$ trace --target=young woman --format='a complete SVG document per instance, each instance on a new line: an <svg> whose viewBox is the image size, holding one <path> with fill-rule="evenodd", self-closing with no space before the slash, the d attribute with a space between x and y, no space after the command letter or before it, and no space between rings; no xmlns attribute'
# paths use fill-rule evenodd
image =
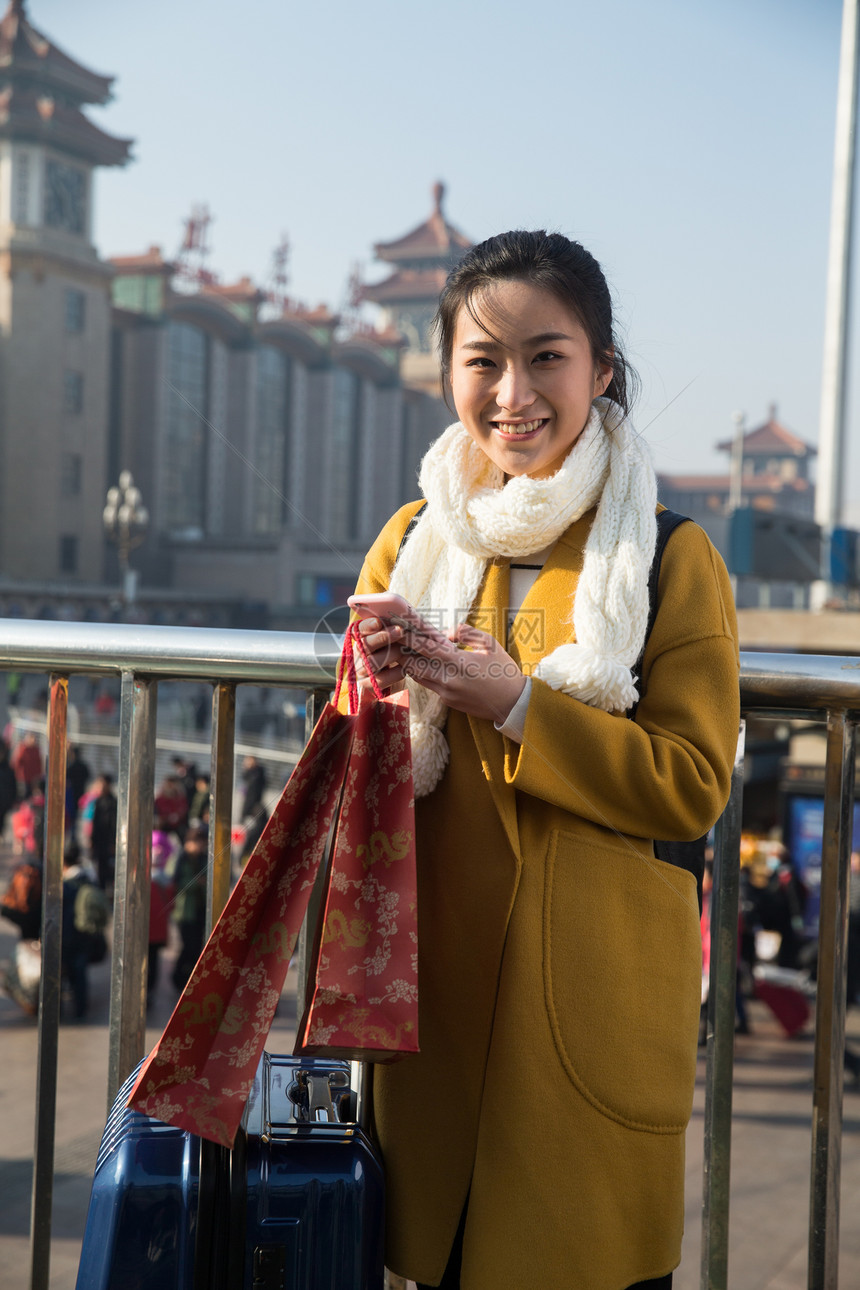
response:
<svg viewBox="0 0 860 1290"><path fill-rule="evenodd" d="M372 669L383 686L410 688L419 875L420 1055L376 1070L374 1111L388 1177L388 1264L420 1285L482 1290L615 1290L668 1286L681 1254L685 1132L692 1105L701 981L701 950L695 880L690 873L656 859L653 839L695 840L712 825L727 800L738 729L738 653L732 596L724 566L701 528L685 522L668 539L661 566L658 607L639 676L632 674L648 630L648 576L655 548L656 482L648 452L627 419L627 366L614 338L609 293L600 267L584 247L557 234L513 232L474 247L448 278L437 316L442 364L459 418L430 449L420 470L421 500L393 516L367 556L355 597ZM416 627L413 612L376 612L367 595L395 592L448 637Z"/></svg>

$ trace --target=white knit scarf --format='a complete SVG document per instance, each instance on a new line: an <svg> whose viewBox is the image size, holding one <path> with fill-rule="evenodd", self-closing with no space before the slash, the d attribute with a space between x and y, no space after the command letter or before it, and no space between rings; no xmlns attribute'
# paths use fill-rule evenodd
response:
<svg viewBox="0 0 860 1290"><path fill-rule="evenodd" d="M575 521L597 504L570 613L571 640L541 660L533 674L553 688L606 711L624 711L639 697L631 672L644 644L648 618L648 578L656 541L656 478L648 450L616 404L605 398L595 399L587 424L557 472L550 478L504 477L459 422L451 425L431 447L422 462L419 483L427 503L409 540L402 545L389 585L446 631L465 621L477 597L489 559L522 557L549 546ZM409 679L415 796L425 796L440 782L450 751L443 730L448 710L438 695Z"/></svg>

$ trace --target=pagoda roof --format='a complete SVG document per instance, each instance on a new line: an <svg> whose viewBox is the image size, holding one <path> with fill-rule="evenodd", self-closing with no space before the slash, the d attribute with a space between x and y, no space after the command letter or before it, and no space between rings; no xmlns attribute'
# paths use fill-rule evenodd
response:
<svg viewBox="0 0 860 1290"><path fill-rule="evenodd" d="M91 71L65 53L32 25L26 15L24 0L11 0L0 22L0 82L7 80L30 82L45 90L53 90L78 103L104 104L110 100L113 77L101 75Z"/></svg>
<svg viewBox="0 0 860 1290"><path fill-rule="evenodd" d="M744 456L767 456L778 455L804 458L817 454L817 449L804 441L776 420L776 406L772 404L768 421L744 434ZM734 440L728 439L717 444L718 450L731 452Z"/></svg>
<svg viewBox="0 0 860 1290"><path fill-rule="evenodd" d="M321 303L312 309L300 304L291 304L284 310L284 316L297 319L313 327L320 327L332 330L340 323L340 316L332 312L325 303Z"/></svg>
<svg viewBox="0 0 860 1290"><path fill-rule="evenodd" d="M233 303L251 304L256 306L264 302L266 298L266 293L256 286L248 276L244 276L235 283L231 284L210 283L203 286L202 291L206 294L214 295Z"/></svg>
<svg viewBox="0 0 860 1290"><path fill-rule="evenodd" d="M378 259L390 262L417 260L443 261L450 264L460 258L461 253L470 248L472 244L468 238L446 220L443 210L445 187L440 181L433 187L434 207L429 218L401 238L392 241L376 243L373 249Z"/></svg>
<svg viewBox="0 0 860 1290"><path fill-rule="evenodd" d="M118 274L161 274L165 276L172 275L175 271L176 267L175 263L164 260L160 246L151 245L146 253L124 256L111 256L109 262Z"/></svg>
<svg viewBox="0 0 860 1290"><path fill-rule="evenodd" d="M7 83L0 91L0 137L30 140L51 145L59 151L75 154L94 164L105 165L123 165L130 159L131 140L110 135L88 120L79 109L63 99L39 91L35 85Z"/></svg>
<svg viewBox="0 0 860 1290"><path fill-rule="evenodd" d="M412 300L419 301L431 300L436 303L445 284L447 271L443 266L418 270L399 268L390 276L377 284L366 284L361 287L361 299L381 304Z"/></svg>

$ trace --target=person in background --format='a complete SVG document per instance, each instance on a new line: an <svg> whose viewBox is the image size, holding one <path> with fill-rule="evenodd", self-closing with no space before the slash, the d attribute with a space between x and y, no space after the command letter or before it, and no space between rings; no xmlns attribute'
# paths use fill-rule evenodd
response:
<svg viewBox="0 0 860 1290"><path fill-rule="evenodd" d="M12 767L15 774L19 799L25 799L30 797L44 775L44 767L41 752L35 734L27 732L15 747L11 760Z"/></svg>
<svg viewBox="0 0 860 1290"><path fill-rule="evenodd" d="M94 800L90 836L91 853L96 869L99 884L105 892L113 886L116 850L117 812L117 799L112 787L113 783L112 776L103 772L94 785L97 794Z"/></svg>
<svg viewBox="0 0 860 1290"><path fill-rule="evenodd" d="M0 739L0 839L4 831L6 817L17 801L17 786L15 774L10 759L9 747L4 740Z"/></svg>
<svg viewBox="0 0 860 1290"><path fill-rule="evenodd" d="M198 773L195 784L195 792L190 805L190 822L198 824L202 823L208 825L209 820L211 791L210 784L210 776L203 773Z"/></svg>
<svg viewBox="0 0 860 1290"><path fill-rule="evenodd" d="M67 827L73 830L77 822L80 805L91 779L91 773L88 764L83 760L80 750L77 746L69 745L66 775L66 809Z"/></svg>
<svg viewBox="0 0 860 1290"><path fill-rule="evenodd" d="M196 765L188 759L176 756L172 758L173 774L181 784L186 797L186 802L190 813L190 807L195 791L197 776Z"/></svg>
<svg viewBox="0 0 860 1290"><path fill-rule="evenodd" d="M743 885L745 912L745 919L753 928L778 934L779 946L776 957L776 966L795 970L800 967L800 954L806 940L804 933L804 913L807 897L806 890L797 873L787 850L781 843L767 842L759 847L748 869L747 880Z"/></svg>
<svg viewBox="0 0 860 1290"><path fill-rule="evenodd" d="M180 842L184 837L188 821L188 799L181 779L175 775L167 775L155 795L154 810L158 825L161 829L175 834Z"/></svg>
<svg viewBox="0 0 860 1290"><path fill-rule="evenodd" d="M0 915L18 927L21 940L39 940L41 936L42 892L42 858L32 854L14 866L7 889L0 900Z"/></svg>
<svg viewBox="0 0 860 1290"><path fill-rule="evenodd" d="M208 850L208 831L200 826L192 826L187 831L182 848L176 861L174 877L175 893L173 916L180 932L181 946L173 971L172 980L178 992L184 988L202 950L205 938L206 912L206 889Z"/></svg>
<svg viewBox="0 0 860 1290"><path fill-rule="evenodd" d="M82 1020L87 1014L89 1003L88 969L91 963L99 961L105 953L104 930L109 913L105 894L94 880L95 875L82 864L79 845L73 838L66 843L63 862L62 917L62 973L71 990L75 1020ZM83 903L79 898L85 887L86 899ZM82 913L82 903L86 906Z"/></svg>
<svg viewBox="0 0 860 1290"><path fill-rule="evenodd" d="M256 756L248 754L243 761L242 779L244 788L243 796L242 821L254 820L262 807L263 803L263 796L266 786L266 771Z"/></svg>
<svg viewBox="0 0 860 1290"><path fill-rule="evenodd" d="M44 836L45 810L44 779L35 786L31 794L20 802L12 811L13 848L16 855L23 855L37 858L40 863L43 854Z"/></svg>
<svg viewBox="0 0 860 1290"><path fill-rule="evenodd" d="M173 878L177 848L170 834L155 826L152 836L152 853L147 983L147 1006L149 1006L158 984L160 952L168 942L169 915L175 891Z"/></svg>

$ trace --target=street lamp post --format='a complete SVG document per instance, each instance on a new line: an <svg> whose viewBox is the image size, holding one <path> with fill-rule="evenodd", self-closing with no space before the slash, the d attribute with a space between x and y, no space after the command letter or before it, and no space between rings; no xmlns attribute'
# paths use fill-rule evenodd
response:
<svg viewBox="0 0 860 1290"><path fill-rule="evenodd" d="M143 542L149 522L149 513L143 505L141 492L134 484L131 472L126 470L121 472L117 486L108 489L103 516L104 529L109 540L117 546L122 582L122 602L126 609L132 605L136 597L137 573L130 566L129 553Z"/></svg>

